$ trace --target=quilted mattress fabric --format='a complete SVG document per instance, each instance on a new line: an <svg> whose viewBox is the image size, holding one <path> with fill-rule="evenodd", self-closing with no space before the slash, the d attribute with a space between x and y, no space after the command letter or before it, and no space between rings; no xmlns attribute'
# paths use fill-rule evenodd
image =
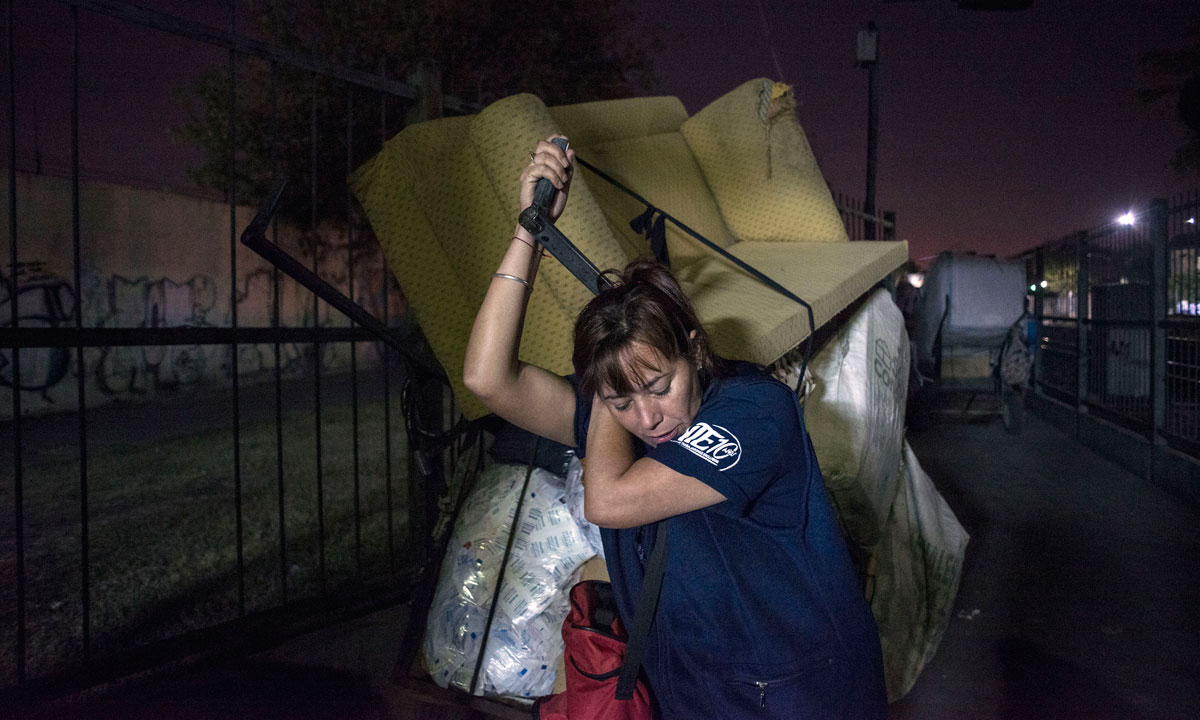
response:
<svg viewBox="0 0 1200 720"><path fill-rule="evenodd" d="M744 241L846 242L845 228L795 113L793 92L789 86L764 79L748 81L692 116L680 128L703 171L732 234Z"/></svg>

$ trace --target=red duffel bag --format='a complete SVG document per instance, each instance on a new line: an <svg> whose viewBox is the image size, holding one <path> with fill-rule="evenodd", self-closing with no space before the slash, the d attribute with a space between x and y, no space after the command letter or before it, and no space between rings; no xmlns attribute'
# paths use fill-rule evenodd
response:
<svg viewBox="0 0 1200 720"><path fill-rule="evenodd" d="M562 626L566 680L565 692L541 698L535 703L533 714L535 720L650 720L654 717L648 688L643 678L637 677L629 699L616 700L618 684L626 655L628 635L618 615L611 585L605 581L587 580L574 584L569 593L570 611Z"/></svg>

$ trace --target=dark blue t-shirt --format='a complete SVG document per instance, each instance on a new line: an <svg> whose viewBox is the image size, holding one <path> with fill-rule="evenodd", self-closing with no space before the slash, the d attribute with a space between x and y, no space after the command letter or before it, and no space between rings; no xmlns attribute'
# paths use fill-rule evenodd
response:
<svg viewBox="0 0 1200 720"><path fill-rule="evenodd" d="M876 626L859 585L827 494L795 393L754 366L741 365L734 377L716 379L707 386L694 424L682 436L654 448L639 447L639 453L716 488L727 500L715 505L668 519L669 548L659 604L643 664L664 718L842 718L855 720L886 717L886 704L881 653ZM607 564L622 617L629 623L640 590L643 567L653 545L654 525L624 530L601 529ZM591 399L577 396L575 430L582 458L590 418Z"/></svg>

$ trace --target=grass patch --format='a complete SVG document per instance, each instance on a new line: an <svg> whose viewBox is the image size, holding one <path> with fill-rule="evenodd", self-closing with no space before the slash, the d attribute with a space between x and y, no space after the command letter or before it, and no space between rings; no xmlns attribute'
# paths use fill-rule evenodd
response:
<svg viewBox="0 0 1200 720"><path fill-rule="evenodd" d="M91 649L95 658L237 618L240 612L233 429L218 428L130 447L97 447L88 451L88 515ZM408 541L407 445L397 404L393 404L391 430L391 524L389 528L389 485L385 469L384 406L382 400L359 401L357 519L352 412L348 402L322 406L320 492L318 488L316 426L312 411L295 411L282 416L282 482L278 475L275 417L242 422L240 460L244 592L246 613L278 606L287 601L311 597L345 584L389 574L403 558ZM77 666L82 658L81 494L77 451L71 446L36 453L24 466L27 676L32 678ZM0 597L0 686L15 684L16 627L14 500L12 483L0 485Z"/></svg>

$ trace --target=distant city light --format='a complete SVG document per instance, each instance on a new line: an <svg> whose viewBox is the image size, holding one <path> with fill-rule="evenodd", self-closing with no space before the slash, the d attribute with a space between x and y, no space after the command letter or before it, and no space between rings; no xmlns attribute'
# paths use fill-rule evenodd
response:
<svg viewBox="0 0 1200 720"><path fill-rule="evenodd" d="M1046 288L1048 286L1048 282L1047 280L1043 280L1039 283L1042 288Z"/></svg>
<svg viewBox="0 0 1200 720"><path fill-rule="evenodd" d="M1189 224L1193 224L1193 225L1197 222L1193 216L1186 221Z"/></svg>
<svg viewBox="0 0 1200 720"><path fill-rule="evenodd" d="M907 281L915 288L921 288L923 285L925 275L922 271L917 273L907 273Z"/></svg>
<svg viewBox="0 0 1200 720"><path fill-rule="evenodd" d="M1131 212L1126 212L1117 218L1116 223L1123 225L1134 225L1136 221L1134 214Z"/></svg>
<svg viewBox="0 0 1200 720"><path fill-rule="evenodd" d="M1032 283L1029 287L1029 290L1032 292L1036 292L1036 285L1032 285Z"/></svg>

